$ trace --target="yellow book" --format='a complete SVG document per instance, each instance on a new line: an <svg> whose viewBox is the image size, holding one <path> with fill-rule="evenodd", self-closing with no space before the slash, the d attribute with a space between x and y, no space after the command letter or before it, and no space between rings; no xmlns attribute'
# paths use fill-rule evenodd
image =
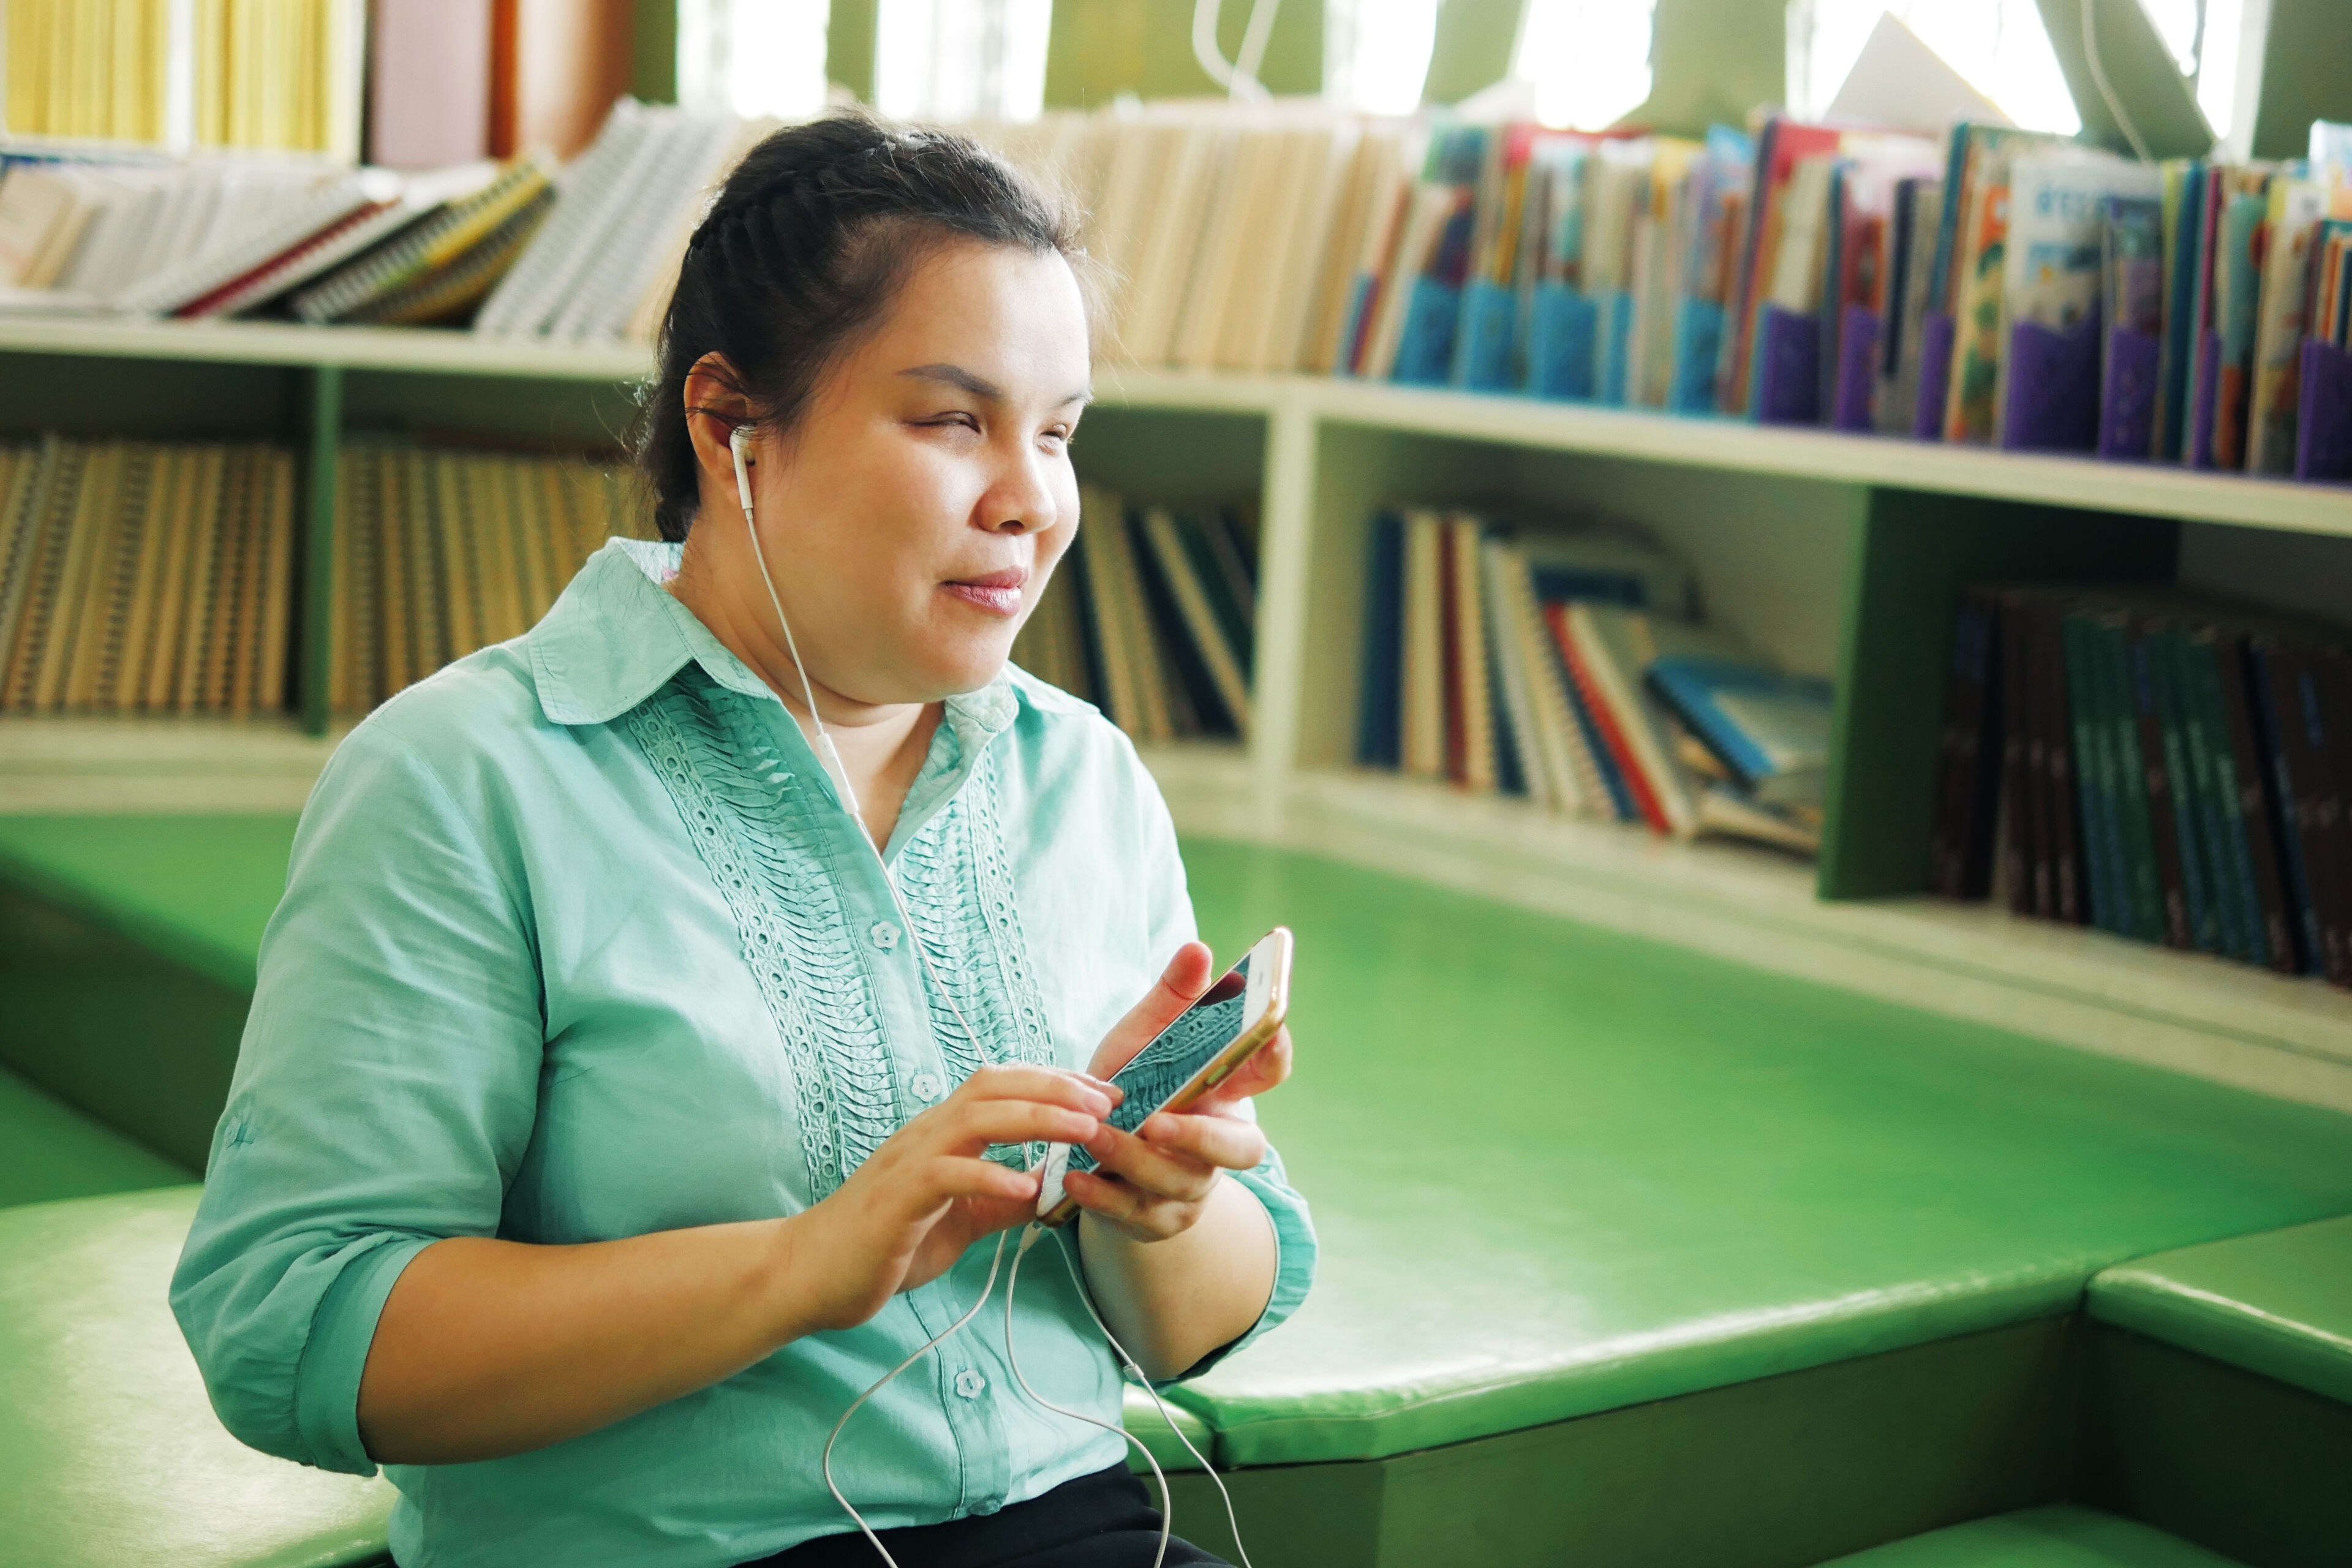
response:
<svg viewBox="0 0 2352 1568"><path fill-rule="evenodd" d="M150 467L138 530L138 545L130 573L131 584L123 634L118 654L98 699L99 706L120 711L136 708L143 696L162 594L162 574L172 542L173 514L187 448L175 443L151 447Z"/></svg>
<svg viewBox="0 0 2352 1568"><path fill-rule="evenodd" d="M345 595L334 623L338 665L334 701L341 712L365 712L380 700L382 645L380 577L381 552L380 452L370 447L345 447L339 457L336 562Z"/></svg>
<svg viewBox="0 0 2352 1568"><path fill-rule="evenodd" d="M431 674L451 660L450 625L446 604L448 563L443 554L432 457L427 452L413 450L402 455L407 472L404 486L409 510L405 542L409 559L408 607L411 619L412 683Z"/></svg>
<svg viewBox="0 0 2352 1568"><path fill-rule="evenodd" d="M337 451L332 534L328 569L330 585L326 627L310 629L310 635L318 637L322 629L328 639L328 707L332 713L350 712L354 706L353 512L357 505L354 453L347 447Z"/></svg>
<svg viewBox="0 0 2352 1568"><path fill-rule="evenodd" d="M568 584L594 548L593 525L586 517L583 504L560 459L535 458L531 465L544 497L551 537L557 547L559 587Z"/></svg>
<svg viewBox="0 0 2352 1568"><path fill-rule="evenodd" d="M63 706L76 710L110 706L113 682L129 633L129 620L152 486L155 447L146 443L126 443L122 448L121 489L110 506L109 524L97 547L85 602L83 632L78 637L63 694Z"/></svg>
<svg viewBox="0 0 2352 1568"><path fill-rule="evenodd" d="M52 437L35 447L14 448L15 459L5 491L0 491L6 510L0 512L0 708L6 705L18 625L29 597L29 582L39 556L40 520L52 472L56 468L58 442Z"/></svg>
<svg viewBox="0 0 2352 1568"><path fill-rule="evenodd" d="M502 456L478 457L470 466L469 509L480 539L486 572L485 598L489 609L486 632L489 642L502 642L521 635L534 623L524 579L521 543L516 526L506 478L512 459Z"/></svg>
<svg viewBox="0 0 2352 1568"><path fill-rule="evenodd" d="M454 451L424 454L433 497L432 517L442 592L440 597L445 624L444 662L464 657L484 644L479 565L474 532L468 525L464 488L464 456Z"/></svg>
<svg viewBox="0 0 2352 1568"><path fill-rule="evenodd" d="M201 707L212 624L219 613L218 564L222 552L222 521L231 489L237 482L238 447L222 443L209 447L200 468L200 482L192 489L186 545L175 629L176 650L170 662L169 708L183 714Z"/></svg>
<svg viewBox="0 0 2352 1568"><path fill-rule="evenodd" d="M159 567L158 595L136 701L150 710L166 710L174 705L187 617L192 612L191 581L197 547L197 522L204 508L206 487L217 487L221 460L219 445L207 443L184 448L179 475L170 495L165 549Z"/></svg>
<svg viewBox="0 0 2352 1568"><path fill-rule="evenodd" d="M9 133L36 134L44 122L48 0L17 0L0 13L0 49L5 49L5 121L0 122Z"/></svg>
<svg viewBox="0 0 2352 1568"><path fill-rule="evenodd" d="M251 710L257 672L265 572L268 553L267 529L274 452L258 447L252 450L242 502L236 510L237 559L225 645L218 705L231 714L242 715Z"/></svg>
<svg viewBox="0 0 2352 1568"><path fill-rule="evenodd" d="M289 655L294 597L293 549L297 525L296 505L297 468L292 453L280 447L271 450L258 624L258 652L251 700L256 710L272 710L285 708L289 693Z"/></svg>
<svg viewBox="0 0 2352 1568"><path fill-rule="evenodd" d="M66 553L57 586L56 608L48 635L42 640L31 705L43 711L63 707L77 646L83 637L100 635L102 590L92 587L101 578L117 519L124 467L122 443L99 443L74 508Z"/></svg>
<svg viewBox="0 0 2352 1568"><path fill-rule="evenodd" d="M408 531L407 473L403 451L388 447L375 452L378 502L376 516L376 613L373 619L380 642L375 702L381 703L411 681L414 667L408 604Z"/></svg>
<svg viewBox="0 0 2352 1568"><path fill-rule="evenodd" d="M520 594L527 625L535 626L554 600L556 578L554 562L537 486L529 482L530 466L526 458L510 457L499 463L498 480L500 510L507 521L519 570Z"/></svg>
<svg viewBox="0 0 2352 1568"><path fill-rule="evenodd" d="M92 451L90 443L57 441L49 450L39 489L29 499L16 581L10 587L12 620L5 653L6 683L0 690L0 705L17 710L32 706L42 661L58 616L59 584L73 534L73 520Z"/></svg>
<svg viewBox="0 0 2352 1568"><path fill-rule="evenodd" d="M199 706L210 711L228 710L234 706L238 681L240 640L249 612L247 591L254 548L252 514L259 481L260 450L252 445L239 445L232 460L231 481L224 495L210 616Z"/></svg>

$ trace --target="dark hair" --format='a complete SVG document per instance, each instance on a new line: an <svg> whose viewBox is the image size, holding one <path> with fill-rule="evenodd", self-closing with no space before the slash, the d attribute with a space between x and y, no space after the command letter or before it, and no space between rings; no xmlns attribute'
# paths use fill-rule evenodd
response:
<svg viewBox="0 0 2352 1568"><path fill-rule="evenodd" d="M652 491L660 538L683 541L698 508L698 472L683 402L687 375L707 353L720 353L758 418L782 429L795 422L826 367L881 317L912 265L941 244L960 237L1063 256L1078 274L1092 310L1092 284L1069 210L996 155L967 138L935 131L888 126L858 113L843 113L776 131L759 142L732 171L689 240L660 335L656 376L637 416L634 448Z"/></svg>

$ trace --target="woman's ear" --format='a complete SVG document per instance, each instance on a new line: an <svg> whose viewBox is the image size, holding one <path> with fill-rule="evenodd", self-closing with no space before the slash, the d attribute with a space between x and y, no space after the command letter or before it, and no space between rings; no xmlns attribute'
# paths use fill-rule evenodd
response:
<svg viewBox="0 0 2352 1568"><path fill-rule="evenodd" d="M736 426L751 423L757 417L729 362L715 351L700 357L689 371L684 384L682 399L688 432L705 487L731 499L734 494L734 471L730 438Z"/></svg>

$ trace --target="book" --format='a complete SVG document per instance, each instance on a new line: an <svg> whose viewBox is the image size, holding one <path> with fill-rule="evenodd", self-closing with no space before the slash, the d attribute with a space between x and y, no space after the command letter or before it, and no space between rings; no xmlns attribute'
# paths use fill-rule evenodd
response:
<svg viewBox="0 0 2352 1568"><path fill-rule="evenodd" d="M289 308L297 319L316 323L344 320L373 303L461 262L468 252L499 233L502 225L527 208L549 184L549 169L537 156L527 156L505 165L497 177L475 194L447 202L428 216L372 248L338 266L291 296Z"/></svg>
<svg viewBox="0 0 2352 1568"><path fill-rule="evenodd" d="M2128 585L2079 589L1990 584L1969 590L1954 658L1986 633L1970 617L1988 616L2000 669L1999 706L1975 701L1959 682L1947 698L1947 729L1979 729L1979 743L2000 753L2000 877L1958 876L1937 853L1937 887L1968 898L2001 897L2018 912L2068 921L2079 918L2120 936L2197 951L2285 973L2319 972L2344 984L2352 958L2352 829L2344 806L2352 762L2352 670L2338 627L2183 589ZM1933 812L1938 846L1955 842L1956 795L1948 749Z"/></svg>
<svg viewBox="0 0 2352 1568"><path fill-rule="evenodd" d="M1768 804L1819 805L1822 802L1828 766L1833 694L1828 680L1790 675L1755 660L1692 654L1662 654L1651 662L1644 676L1652 690L1722 764L1740 789L1752 798Z"/></svg>

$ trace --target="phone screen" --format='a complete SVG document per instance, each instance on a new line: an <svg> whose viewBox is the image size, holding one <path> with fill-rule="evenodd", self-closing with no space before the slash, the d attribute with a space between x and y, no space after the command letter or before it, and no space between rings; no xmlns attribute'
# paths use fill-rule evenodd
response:
<svg viewBox="0 0 2352 1568"><path fill-rule="evenodd" d="M1106 1120L1109 1124L1130 1134L1241 1035L1247 1021L1249 954L1232 968L1109 1079L1124 1091L1124 1097ZM1093 1170L1096 1161L1083 1147L1069 1150L1069 1168L1083 1171Z"/></svg>

